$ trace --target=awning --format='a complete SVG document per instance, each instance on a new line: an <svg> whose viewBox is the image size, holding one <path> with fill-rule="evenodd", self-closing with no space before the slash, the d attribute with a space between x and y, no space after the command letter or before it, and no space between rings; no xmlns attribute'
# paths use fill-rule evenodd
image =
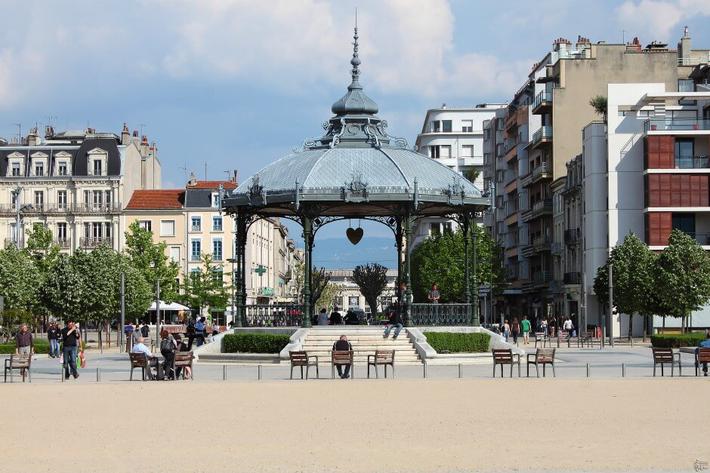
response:
<svg viewBox="0 0 710 473"><path fill-rule="evenodd" d="M176 302L168 303L160 301L160 311L189 311L190 308ZM151 311L156 311L156 305L155 300L151 305L148 310Z"/></svg>

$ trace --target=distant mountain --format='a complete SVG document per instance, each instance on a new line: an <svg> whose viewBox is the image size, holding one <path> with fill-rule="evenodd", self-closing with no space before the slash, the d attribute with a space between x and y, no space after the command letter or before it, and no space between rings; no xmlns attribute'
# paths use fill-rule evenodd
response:
<svg viewBox="0 0 710 473"><path fill-rule="evenodd" d="M318 267L324 267L328 269L352 268L358 265L374 262L395 270L397 260L395 242L394 238L372 237L365 236L357 245L352 245L345 237L339 238L316 238L313 253L313 264Z"/></svg>

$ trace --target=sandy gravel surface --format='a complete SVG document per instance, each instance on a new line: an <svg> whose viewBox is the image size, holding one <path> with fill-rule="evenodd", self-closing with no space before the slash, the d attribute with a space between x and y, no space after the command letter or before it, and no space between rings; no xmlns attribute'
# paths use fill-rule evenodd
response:
<svg viewBox="0 0 710 473"><path fill-rule="evenodd" d="M0 433L0 472L17 472L368 472L572 471L692 471L695 459L710 461L710 382L709 378L596 380L545 379L450 380L310 381L243 383L131 383L31 385L0 385L3 418Z"/></svg>

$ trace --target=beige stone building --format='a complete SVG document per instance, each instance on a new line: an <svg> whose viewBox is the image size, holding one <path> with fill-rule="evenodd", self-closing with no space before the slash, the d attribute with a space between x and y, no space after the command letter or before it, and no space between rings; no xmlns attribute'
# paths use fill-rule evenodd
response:
<svg viewBox="0 0 710 473"><path fill-rule="evenodd" d="M55 241L63 251L72 252L78 249L90 249L106 243L119 250L120 235L124 230L120 216L123 207L135 190L160 188L161 168L155 144L149 145L146 137L138 138L137 130L131 135L125 123L121 135L93 130L56 132L48 126L42 138L34 127L27 136L13 143L0 139L0 233L7 244L22 246L26 243L26 232L37 222L51 229Z"/></svg>

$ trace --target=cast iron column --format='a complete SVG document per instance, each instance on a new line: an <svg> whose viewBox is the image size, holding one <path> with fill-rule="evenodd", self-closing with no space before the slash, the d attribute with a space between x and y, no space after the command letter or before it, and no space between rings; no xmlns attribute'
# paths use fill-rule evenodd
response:
<svg viewBox="0 0 710 473"><path fill-rule="evenodd" d="M405 275L405 306L406 308L403 320L405 326L409 326L411 318L412 302L411 277L411 261L413 221L413 216L407 215L404 221L405 225L404 230L404 235L406 243Z"/></svg>
<svg viewBox="0 0 710 473"><path fill-rule="evenodd" d="M401 291L402 274L403 256L403 242L402 221L402 217L397 217L395 237L396 238L397 258L397 270L396 291L398 306L402 308L402 299L403 295Z"/></svg>
<svg viewBox="0 0 710 473"><path fill-rule="evenodd" d="M472 321L473 326L480 326L479 305L479 288L477 268L477 238L475 229L472 228L471 234L473 246L473 280L472 309L473 316ZM475 226L476 224L474 220L471 226Z"/></svg>
<svg viewBox="0 0 710 473"><path fill-rule="evenodd" d="M312 219L308 216L302 216L304 245L305 253L304 262L305 266L304 271L304 288L303 292L304 304L304 310L302 323L302 327L311 327L311 284L312 262L313 232L312 225Z"/></svg>
<svg viewBox="0 0 710 473"><path fill-rule="evenodd" d="M473 323L473 316L471 308L471 285L470 262L470 251L469 247L470 229L470 222L469 213L464 213L462 221L462 226L464 241L464 274L465 282L464 287L465 301L467 305L466 312L467 319Z"/></svg>
<svg viewBox="0 0 710 473"><path fill-rule="evenodd" d="M237 279L237 316L234 324L238 327L246 326L246 265L245 250L247 239L247 217L242 214L238 214L237 218L236 239L236 257L237 263L236 267Z"/></svg>

